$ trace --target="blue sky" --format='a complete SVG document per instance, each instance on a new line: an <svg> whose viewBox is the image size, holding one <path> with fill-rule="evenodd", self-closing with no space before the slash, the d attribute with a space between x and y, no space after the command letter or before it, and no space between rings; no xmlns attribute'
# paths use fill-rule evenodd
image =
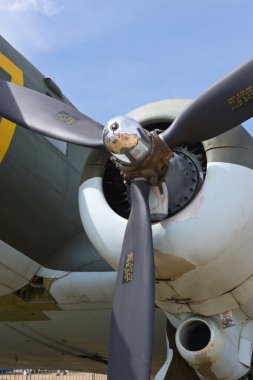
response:
<svg viewBox="0 0 253 380"><path fill-rule="evenodd" d="M253 0L88 0L0 0L1 22L1 34L23 54L44 74L53 78L65 94L80 110L96 120L103 123L115 115L126 113L135 108L149 102L167 98L194 98L214 82L253 56ZM253 133L253 118L247 124L247 128Z"/></svg>

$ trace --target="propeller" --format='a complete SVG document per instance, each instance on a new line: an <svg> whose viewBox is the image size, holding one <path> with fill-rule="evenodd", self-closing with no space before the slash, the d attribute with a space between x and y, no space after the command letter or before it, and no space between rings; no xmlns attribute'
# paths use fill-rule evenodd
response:
<svg viewBox="0 0 253 380"><path fill-rule="evenodd" d="M96 148L103 148L103 143L102 136L103 126L95 121L89 118L70 105L64 103L52 97L40 93L33 90L0 80L0 115L10 120L19 125L43 135L57 139L73 143L79 145Z"/></svg>
<svg viewBox="0 0 253 380"><path fill-rule="evenodd" d="M160 137L171 147L185 142L189 143L203 141L225 132L253 116L253 58L204 92L176 119L168 129L161 133ZM96 148L102 148L103 144L102 139L103 126L80 112L73 107L41 93L7 82L0 80L0 115L24 127L44 135L76 144Z"/></svg>
<svg viewBox="0 0 253 380"><path fill-rule="evenodd" d="M126 380L149 379L151 363L154 319L154 290L155 286L154 267L153 249L149 206L148 202L149 186L148 181L143 178L134 180L130 183L132 204L131 211L126 229L121 255L114 298L110 333L109 354L109 370L108 374L110 380Z"/></svg>
<svg viewBox="0 0 253 380"><path fill-rule="evenodd" d="M159 184L164 177L168 156L161 162L159 154L168 151L170 147L184 143L200 142L225 132L253 116L253 58L202 94L175 120L171 126L157 137L149 134L137 123L129 118L117 118L109 122L104 131L104 144L102 136L103 127L74 108L53 98L28 89L0 80L0 115L24 127L47 136L84 146L102 149L106 146L115 157L115 161L131 188L132 207L125 234L121 256L114 300L110 334L109 357L109 380L148 380L150 375L154 313L154 269L151 224L148 202L149 184Z"/></svg>
<svg viewBox="0 0 253 380"><path fill-rule="evenodd" d="M252 59L215 84L198 97L172 124L168 129L161 133L160 137L165 141L167 145L171 147L184 143L191 143L203 141L212 138L229 130L247 120L253 116L253 59Z"/></svg>

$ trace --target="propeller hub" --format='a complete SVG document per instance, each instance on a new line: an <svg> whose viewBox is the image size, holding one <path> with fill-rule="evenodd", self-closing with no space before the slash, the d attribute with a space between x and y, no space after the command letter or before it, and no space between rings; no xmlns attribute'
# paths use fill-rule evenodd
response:
<svg viewBox="0 0 253 380"><path fill-rule="evenodd" d="M151 151L152 145L152 141L150 137L148 132L142 128L140 124L134 119L128 116L119 116L109 120L109 121L104 128L103 133L103 140L105 146L115 158L123 164L128 165L135 165L144 160L148 156Z"/></svg>

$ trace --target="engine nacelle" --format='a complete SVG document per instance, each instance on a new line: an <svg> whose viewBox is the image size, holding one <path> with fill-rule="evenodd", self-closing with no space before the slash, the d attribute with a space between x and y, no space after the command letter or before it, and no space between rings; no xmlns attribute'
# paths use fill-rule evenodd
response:
<svg viewBox="0 0 253 380"><path fill-rule="evenodd" d="M252 258L253 236L253 204L252 200L253 188L253 144L251 136L241 127L237 127L230 131L203 143L207 159L207 170L205 180L200 190L187 206L167 219L152 225L156 274L156 304L165 311L172 314L193 313L209 316L221 313L225 310L241 309L248 317L253 317L253 265ZM107 153L93 151L85 164L79 195L80 214L86 233L97 250L111 266L117 269L127 220L112 210L105 197L103 189L103 176L108 157ZM149 104L134 111L129 114L145 127L151 125L169 124L190 104L189 100L169 100Z"/></svg>

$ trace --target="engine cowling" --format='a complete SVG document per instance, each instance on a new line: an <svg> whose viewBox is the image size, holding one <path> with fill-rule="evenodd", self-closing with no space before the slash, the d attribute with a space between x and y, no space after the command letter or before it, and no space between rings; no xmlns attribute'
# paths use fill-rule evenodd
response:
<svg viewBox="0 0 253 380"><path fill-rule="evenodd" d="M253 145L251 136L241 127L237 127L229 132L203 143L207 159L207 168L205 180L201 188L186 206L167 219L152 225L156 274L156 304L169 313L196 313L207 316L221 313L225 310L232 310L239 307L249 316L253 316L250 300L253 295L253 266L251 256L251 248L253 244L253 203L251 202L253 190ZM79 192L80 213L85 230L93 244L106 261L116 269L119 260L127 219L117 214L107 202L103 188L103 177L108 155L104 153L93 151L86 162ZM187 100L168 100L150 104L129 113L145 127L165 123L170 124L191 102ZM245 286L248 290L245 296Z"/></svg>

